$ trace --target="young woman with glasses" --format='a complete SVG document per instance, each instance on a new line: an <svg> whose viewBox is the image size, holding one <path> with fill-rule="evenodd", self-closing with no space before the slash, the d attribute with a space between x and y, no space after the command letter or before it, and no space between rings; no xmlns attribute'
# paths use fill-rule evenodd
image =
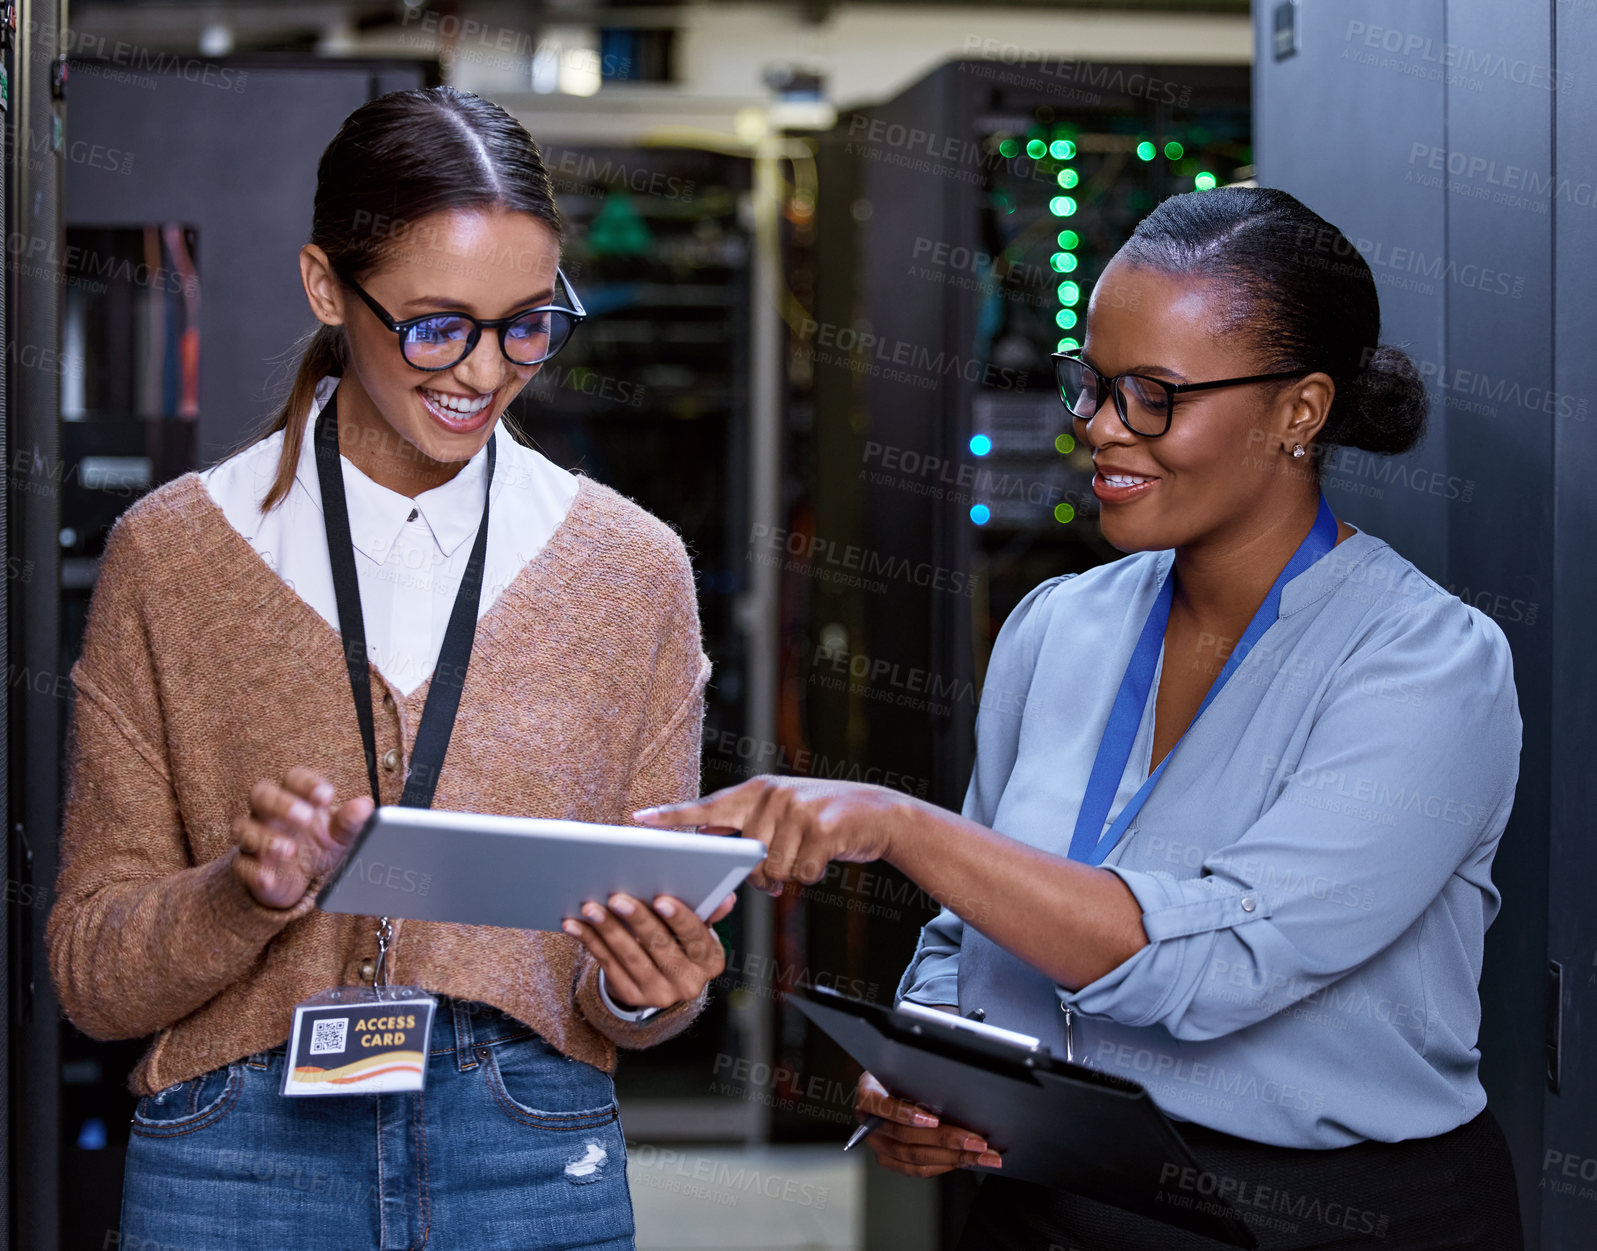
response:
<svg viewBox="0 0 1597 1251"><path fill-rule="evenodd" d="M537 146L511 115L474 95L442 87L383 95L351 113L320 158L311 234L298 265L316 329L276 421L239 452L144 496L112 527L77 664L60 882L48 930L51 966L64 1009L90 1036L155 1038L130 1079L138 1096L124 1181L121 1245L470 1249L632 1247L633 1221L612 1075L619 1047L646 1047L687 1027L725 961L714 932L677 900L616 897L589 904L596 926L551 933L321 913L314 900L376 803L626 824L633 808L697 794L706 660L688 555L675 531L614 491L560 468L511 434L505 410L579 325L584 309L559 263L562 223ZM293 1073L337 1098L281 1095L295 1007L327 990L367 995L415 986L437 999L430 1035L417 1033L416 1013L366 1005L311 1046L329 1056ZM384 1091L365 1063L339 1064L350 1041L412 1049L425 1087ZM427 878L404 866L375 866L396 889L426 893Z"/></svg>
<svg viewBox="0 0 1597 1251"><path fill-rule="evenodd" d="M759 778L641 819L734 827L770 846L756 883L816 882L830 860L888 860L947 907L926 927L897 994L1042 1039L1058 1057L1140 1083L1173 1120L1203 1169L1167 1173L1164 1202L1190 1207L1226 1198L1266 1248L1513 1248L1522 1245L1512 1165L1478 1077L1482 938L1500 906L1490 869L1514 799L1521 734L1508 642L1492 619L1444 590L1378 537L1335 519L1320 489L1324 471L1353 476L1420 439L1427 397L1412 361L1380 340L1378 297L1369 267L1339 231L1283 191L1236 187L1172 197L1141 223L1095 284L1081 353L1057 358L1059 388L1077 439L1092 452L1103 534L1126 557L1034 588L1003 624L987 670L970 788L960 817L887 788L796 778ZM1002 1125L947 1126L863 1075L858 1108L886 1120L868 1139L881 1164L921 1177L968 1165L986 1169L960 1247L1183 1250L1219 1244L1078 1193L1005 1177Z"/></svg>

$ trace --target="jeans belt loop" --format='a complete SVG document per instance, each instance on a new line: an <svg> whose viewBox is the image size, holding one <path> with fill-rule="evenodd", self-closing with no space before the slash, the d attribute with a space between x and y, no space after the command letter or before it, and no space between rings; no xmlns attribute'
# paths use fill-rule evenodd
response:
<svg viewBox="0 0 1597 1251"><path fill-rule="evenodd" d="M454 1023L457 1063L459 1070L463 1072L474 1069L477 1065L471 1020L471 1011L473 1006L470 1002L451 998L449 1002Z"/></svg>

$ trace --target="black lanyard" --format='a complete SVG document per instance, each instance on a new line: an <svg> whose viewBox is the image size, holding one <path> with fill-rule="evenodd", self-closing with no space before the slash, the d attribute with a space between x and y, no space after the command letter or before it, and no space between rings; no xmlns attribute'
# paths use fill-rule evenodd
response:
<svg viewBox="0 0 1597 1251"><path fill-rule="evenodd" d="M485 493L481 522L454 602L418 729L400 805L430 808L453 728L475 635L490 516L488 498L495 466L495 449L492 437L488 440ZM338 446L336 387L326 404L315 434L315 453L342 641L374 800L380 804L366 640Z"/></svg>

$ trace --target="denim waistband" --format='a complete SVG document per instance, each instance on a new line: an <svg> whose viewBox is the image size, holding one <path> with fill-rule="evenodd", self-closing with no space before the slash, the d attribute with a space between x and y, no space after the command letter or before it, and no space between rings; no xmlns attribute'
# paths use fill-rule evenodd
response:
<svg viewBox="0 0 1597 1251"><path fill-rule="evenodd" d="M454 1056L460 1071L474 1070L487 1048L537 1037L537 1032L530 1026L498 1008L484 1003L438 995L428 1050L429 1057ZM286 1053L286 1042L271 1049L251 1055L246 1062L254 1068L269 1068Z"/></svg>

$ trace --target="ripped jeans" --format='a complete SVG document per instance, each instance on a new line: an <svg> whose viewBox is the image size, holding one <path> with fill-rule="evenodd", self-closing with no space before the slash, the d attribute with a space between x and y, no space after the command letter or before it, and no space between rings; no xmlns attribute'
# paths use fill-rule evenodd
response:
<svg viewBox="0 0 1597 1251"><path fill-rule="evenodd" d="M421 1093L288 1098L278 1095L285 1048L255 1054L141 1100L135 1112L124 1182L121 1229L105 1243L122 1251L369 1251L524 1251L559 1248L634 1251L634 1228L624 1142L611 1076L563 1055L525 1025L489 1006L440 997L430 1042L426 1087Z"/></svg>

